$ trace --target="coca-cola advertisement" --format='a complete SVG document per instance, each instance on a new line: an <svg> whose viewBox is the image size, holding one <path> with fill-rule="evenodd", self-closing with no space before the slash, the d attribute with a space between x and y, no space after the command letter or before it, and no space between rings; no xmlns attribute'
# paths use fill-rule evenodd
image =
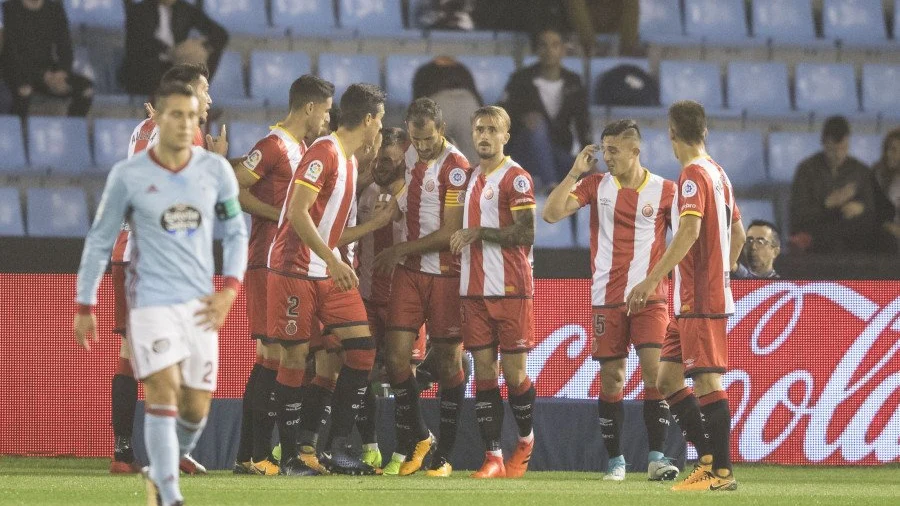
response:
<svg viewBox="0 0 900 506"><path fill-rule="evenodd" d="M792 464L865 465L900 462L900 281L782 281L733 281L736 312L729 322L729 371L724 378L732 411L732 455L736 461ZM102 282L97 310L100 340L88 354L77 347L71 332L75 275L0 274L0 332L0 393L0 454L68 454L88 456L107 456L112 438L109 422L110 384L119 351L119 339L112 334L112 293L109 279ZM590 280L537 280L535 306L536 346L529 356L528 369L540 396L595 400L599 390L599 364L591 359ZM249 337L242 293L220 335L219 398L240 398L255 355L255 344ZM640 399L643 388L635 354L627 359L625 399Z"/></svg>

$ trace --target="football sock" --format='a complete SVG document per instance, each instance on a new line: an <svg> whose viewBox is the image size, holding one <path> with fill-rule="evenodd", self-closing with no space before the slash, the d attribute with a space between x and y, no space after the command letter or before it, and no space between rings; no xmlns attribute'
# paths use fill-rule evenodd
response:
<svg viewBox="0 0 900 506"><path fill-rule="evenodd" d="M705 425L698 400L690 387L685 387L666 399L673 417L682 429L682 433L686 440L693 443L699 456L711 454L710 438Z"/></svg>
<svg viewBox="0 0 900 506"><path fill-rule="evenodd" d="M280 441L282 448L282 459L286 460L295 457L298 453L298 437L297 430L300 418L303 393L300 387L302 381L303 369L290 369L281 367L278 372L276 378L276 395L278 411L277 420Z"/></svg>
<svg viewBox="0 0 900 506"><path fill-rule="evenodd" d="M449 459L455 445L457 435L460 412L465 390L465 378L464 373L461 369L446 385L441 384L440 401L440 413L439 436L436 452L437 456Z"/></svg>
<svg viewBox="0 0 900 506"><path fill-rule="evenodd" d="M254 427L253 412L253 396L259 373L262 368L261 363L255 363L252 368L246 383L242 398L242 411L240 437L236 458L236 462L247 462L252 458L253 448Z"/></svg>
<svg viewBox="0 0 900 506"><path fill-rule="evenodd" d="M252 400L252 415L253 438L252 453L254 462L258 462L271 456L272 444L272 435L277 419L277 405L275 401L275 394L277 369L264 366L260 369L254 390Z"/></svg>
<svg viewBox="0 0 900 506"><path fill-rule="evenodd" d="M487 452L502 451L500 442L504 411L501 395L496 378L492 380L476 380L476 398L475 411L480 433Z"/></svg>
<svg viewBox="0 0 900 506"><path fill-rule="evenodd" d="M198 441L206 424L207 419L204 418L198 422L191 422L178 416L176 419L176 432L179 445L179 455L184 455L188 454L195 448Z"/></svg>
<svg viewBox="0 0 900 506"><path fill-rule="evenodd" d="M377 408L375 392L370 386L363 397L361 406L360 406L356 421L356 425L361 437L362 444L377 444L376 424L377 422Z"/></svg>
<svg viewBox="0 0 900 506"><path fill-rule="evenodd" d="M416 443L428 437L428 430L423 418L419 401L419 388L415 376L409 375L404 381L394 386L396 410L395 415L398 432L398 444L402 444L401 448L407 451L411 451ZM405 439L400 439L401 433L405 433Z"/></svg>
<svg viewBox="0 0 900 506"><path fill-rule="evenodd" d="M657 452L664 453L664 446L669 420L670 414L668 405L656 388L647 388L645 391L643 405L643 416L648 436L649 450L652 452Z"/></svg>
<svg viewBox="0 0 900 506"><path fill-rule="evenodd" d="M520 438L525 438L532 434L533 424L533 412L536 394L536 390L530 378L526 376L525 380L518 386L514 388L510 387L509 390L508 400L518 428L518 434Z"/></svg>
<svg viewBox="0 0 900 506"><path fill-rule="evenodd" d="M621 391L613 395L605 395L602 391L599 395L598 400L598 410L601 433L608 457L612 459L622 455L621 446L621 430L624 419L623 393Z"/></svg>
<svg viewBox="0 0 900 506"><path fill-rule="evenodd" d="M318 444L318 438L324 419L327 423L327 417L336 385L331 380L316 375L308 385L304 387L303 404L299 427L299 441L301 446L316 448Z"/></svg>
<svg viewBox="0 0 900 506"><path fill-rule="evenodd" d="M180 459L179 444L176 428L177 407L165 405L148 405L145 413L144 428L144 438L150 465L149 476L153 481L164 504L168 504L183 500L179 487L179 463Z"/></svg>
<svg viewBox="0 0 900 506"><path fill-rule="evenodd" d="M136 407L138 387L128 360L120 358L118 368L112 380L112 422L115 441L114 452L114 460L129 463L134 461L132 438Z"/></svg>
<svg viewBox="0 0 900 506"><path fill-rule="evenodd" d="M358 408L368 388L368 379L370 371L352 368L345 364L341 369L336 385L332 410L332 422L330 436L336 444L343 446L349 438L356 420Z"/></svg>
<svg viewBox="0 0 900 506"><path fill-rule="evenodd" d="M732 470L732 464L730 458L730 413L728 405L727 392L719 390L700 397L699 402L701 411L705 418L710 440L711 451L713 458L713 469L718 470L723 469Z"/></svg>

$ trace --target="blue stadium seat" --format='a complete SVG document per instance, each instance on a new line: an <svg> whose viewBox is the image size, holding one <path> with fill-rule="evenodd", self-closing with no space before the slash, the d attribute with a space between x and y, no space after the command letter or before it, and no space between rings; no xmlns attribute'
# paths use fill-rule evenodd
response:
<svg viewBox="0 0 900 506"><path fill-rule="evenodd" d="M703 40L712 43L735 43L748 44L753 42L748 36L747 24L744 7L744 0L685 0L685 32L690 37Z"/></svg>
<svg viewBox="0 0 900 506"><path fill-rule="evenodd" d="M729 131L715 129L709 132L707 139L707 149L712 158L722 166L734 186L739 189L746 186L751 186L765 183L767 179L766 175L763 138L762 134L759 130Z"/></svg>
<svg viewBox="0 0 900 506"><path fill-rule="evenodd" d="M823 11L823 29L825 37L842 41L846 45L867 44L887 44L887 35L883 12L882 0L824 0Z"/></svg>
<svg viewBox="0 0 900 506"><path fill-rule="evenodd" d="M817 41L811 3L809 0L752 0L752 32L756 38L765 39L770 39L779 44L806 45L819 45L822 41Z"/></svg>
<svg viewBox="0 0 900 506"><path fill-rule="evenodd" d="M250 57L250 93L253 98L264 100L270 107L284 107L288 105L290 86L297 77L311 72L311 64L309 56L305 53L299 52L253 51Z"/></svg>
<svg viewBox="0 0 900 506"><path fill-rule="evenodd" d="M85 118L31 116L28 121L28 150L31 167L35 169L49 169L51 173L78 175L93 165L91 158L87 124Z"/></svg>
<svg viewBox="0 0 900 506"><path fill-rule="evenodd" d="M795 71L796 89L796 110L811 111L825 115L834 114L853 114L859 111L856 82L853 66L849 64L824 64L807 62L798 64Z"/></svg>
<svg viewBox="0 0 900 506"><path fill-rule="evenodd" d="M69 22L72 27L84 26L118 30L124 30L125 18L122 0L65 0L64 5Z"/></svg>
<svg viewBox="0 0 900 506"><path fill-rule="evenodd" d="M392 36L404 33L401 0L339 0L339 20L341 28L354 30L361 34L372 35L388 35Z"/></svg>
<svg viewBox="0 0 900 506"><path fill-rule="evenodd" d="M687 99L699 101L706 108L712 110L723 108L722 82L718 63L699 61L661 61L660 66L660 97L662 105L669 105L679 100Z"/></svg>
<svg viewBox="0 0 900 506"><path fill-rule="evenodd" d="M245 107L260 106L262 101L250 99L246 94L242 55L236 51L224 51L215 75L210 87L210 92L214 105L229 107Z"/></svg>
<svg viewBox="0 0 900 506"><path fill-rule="evenodd" d="M787 66L781 62L759 62L741 61L728 63L727 90L728 108L738 110L745 110L749 113L787 114L791 112Z"/></svg>
<svg viewBox="0 0 900 506"><path fill-rule="evenodd" d="M501 56L476 56L468 55L457 58L460 62L467 66L475 81L476 86L486 105L495 104L500 100L509 77L515 70L515 62L511 57Z"/></svg>
<svg viewBox="0 0 900 506"><path fill-rule="evenodd" d="M380 73L378 57L376 55L320 53L318 63L318 75L335 85L334 101L339 102L341 96L351 84L362 82L380 85Z"/></svg>
<svg viewBox="0 0 900 506"><path fill-rule="evenodd" d="M258 0L203 0L203 9L208 16L221 25L230 33L238 33L261 37L272 36L277 33L269 24L265 3Z"/></svg>
<svg viewBox="0 0 900 506"><path fill-rule="evenodd" d="M768 135L768 148L769 178L775 183L792 183L798 163L821 150L820 134L808 132L773 132Z"/></svg>
<svg viewBox="0 0 900 506"><path fill-rule="evenodd" d="M99 118L94 120L94 144L94 158L96 166L107 171L116 163L127 158L130 138L139 121L129 119Z"/></svg>
<svg viewBox="0 0 900 506"><path fill-rule="evenodd" d="M18 189L10 187L2 187L0 190L0 237L19 236L24 236L24 226L22 218L21 204Z"/></svg>
<svg viewBox="0 0 900 506"><path fill-rule="evenodd" d="M874 165L881 157L882 152L883 136L878 134L852 134L850 142L850 155L870 166Z"/></svg>
<svg viewBox="0 0 900 506"><path fill-rule="evenodd" d="M676 43L680 41L686 41L682 27L682 15L679 2L670 0L640 0L639 33L642 40L652 43Z"/></svg>
<svg viewBox="0 0 900 506"><path fill-rule="evenodd" d="M546 196L539 194L535 196L536 200L536 228L534 248L545 248L558 249L574 247L575 244L572 232L571 223L568 218L554 224L549 224L540 217L546 202Z"/></svg>
<svg viewBox="0 0 900 506"><path fill-rule="evenodd" d="M389 55L386 59L386 90L388 103L397 106L405 106L412 101L412 84L415 73L419 67L429 62L433 57L430 55L406 55L398 54L396 55Z"/></svg>
<svg viewBox="0 0 900 506"><path fill-rule="evenodd" d="M229 143L229 157L239 157L247 154L259 140L268 134L269 130L269 125L262 123L257 123L242 121L234 121L226 125ZM217 131L221 128L217 126L212 131Z"/></svg>
<svg viewBox="0 0 900 506"><path fill-rule="evenodd" d="M63 187L59 188L28 188L26 192L26 202L27 234L32 237L85 237L89 229L89 224L86 199L84 190L80 187Z"/></svg>
<svg viewBox="0 0 900 506"><path fill-rule="evenodd" d="M11 173L24 171L27 165L25 146L22 130L21 122L18 116L8 115L0 115L0 150L3 154L0 158L0 173Z"/></svg>
<svg viewBox="0 0 900 506"><path fill-rule="evenodd" d="M642 165L651 172L667 179L677 182L681 171L681 165L673 154L672 147L667 129L657 128L641 128L641 134L642 138L640 160Z"/></svg>
<svg viewBox="0 0 900 506"><path fill-rule="evenodd" d="M745 227L749 227L750 223L754 220L764 220L777 225L777 221L775 218L774 207L772 201L767 199L745 199L737 198L737 203L741 213L741 218Z"/></svg>
<svg viewBox="0 0 900 506"><path fill-rule="evenodd" d="M274 26L288 30L294 36L315 36L326 35L333 36L337 28L332 2L325 2L317 0L272 0L272 22Z"/></svg>
<svg viewBox="0 0 900 506"><path fill-rule="evenodd" d="M900 65L866 63L863 67L862 78L862 100L863 110L870 112L879 112L890 118L900 118L900 77Z"/></svg>

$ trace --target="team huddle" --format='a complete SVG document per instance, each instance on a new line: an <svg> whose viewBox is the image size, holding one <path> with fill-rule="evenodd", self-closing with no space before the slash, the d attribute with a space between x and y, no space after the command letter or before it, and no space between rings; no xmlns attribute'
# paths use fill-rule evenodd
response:
<svg viewBox="0 0 900 506"><path fill-rule="evenodd" d="M465 388L463 349L473 356L475 383L475 412L486 456L473 478L519 478L526 473L534 448L535 387L526 370L528 352L534 345L532 250L537 212L531 175L503 152L509 139L510 117L500 106L483 106L472 116L472 138L479 160L472 165L444 135L443 113L432 99L416 99L406 110L405 129L383 128L385 94L374 84L352 84L341 97L336 129L329 131L335 86L315 76L303 75L291 85L288 112L245 156L228 161L225 127L218 138L199 134L211 102L204 67L187 65L174 67L162 80L150 118L136 128L128 158L112 168L85 247L78 276L76 338L86 349L97 336L92 307L111 252L116 296L116 331L124 337L113 387L113 424L117 442L111 472L137 472L130 441L139 379L145 386L145 439L150 465L143 470L151 504L182 504L178 472L206 472L190 455L204 427L217 377L217 333L244 283L250 332L257 343L257 358L246 384L235 474L306 476L330 474L449 476ZM727 366L725 325L734 308L727 276L744 242L740 216L727 175L705 152L706 119L701 104L686 101L673 104L669 114L673 151L684 167L678 184L652 174L640 164L640 127L630 119L610 123L601 135L601 144L588 146L548 198L541 216L551 224L590 206L594 358L601 362L600 426L610 462L604 480L625 480L626 465L620 442L624 421L623 386L629 344L638 351L645 388L644 417L650 448L648 472L650 480L674 480L680 470L662 453L670 412L701 456L693 471L674 490L735 490L729 454L730 416L721 378ZM393 391L397 447L386 464L377 443L375 393L370 389L379 356ZM440 399L440 422L436 436L423 420L417 369L427 353L434 355ZM498 375L502 369L518 434L516 449L505 459L500 445L504 410ZM223 227L223 288L213 290L212 232L216 220ZM667 276L674 270L674 322L669 319ZM350 447L354 427L362 438L362 450ZM595 172L599 152L610 171ZM253 216L248 235L241 210ZM318 441L331 412L326 441ZM692 376L697 395L683 381ZM667 230L675 235L666 247Z"/></svg>

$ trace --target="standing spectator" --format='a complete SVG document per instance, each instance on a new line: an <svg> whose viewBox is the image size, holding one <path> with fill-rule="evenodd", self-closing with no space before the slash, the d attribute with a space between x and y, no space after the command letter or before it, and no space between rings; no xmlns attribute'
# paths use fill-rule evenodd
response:
<svg viewBox="0 0 900 506"><path fill-rule="evenodd" d="M777 226L770 222L763 220L753 220L747 230L745 243L743 249L743 261L738 263L736 268L731 274L731 279L764 279L781 278L774 268L774 262L780 253L780 232Z"/></svg>
<svg viewBox="0 0 900 506"><path fill-rule="evenodd" d="M883 142L881 159L873 166L874 175L878 185L877 200L879 204L879 221L882 225L884 230L893 240L889 250L900 249L900 128L896 128L888 133Z"/></svg>
<svg viewBox="0 0 900 506"><path fill-rule="evenodd" d="M13 112L21 116L27 116L32 96L37 93L59 97L71 97L68 114L72 116L85 116L90 108L93 94L92 81L72 72L73 52L67 17L61 3L43 0L7 0L2 6L4 30L1 58L4 78L13 95Z"/></svg>
<svg viewBox="0 0 900 506"><path fill-rule="evenodd" d="M790 215L792 235L791 244L800 250L813 253L870 252L875 250L877 227L874 184L869 168L857 159L849 156L850 128L845 117L833 116L827 119L823 127L822 136L823 150L804 160L798 166L791 190Z"/></svg>
<svg viewBox="0 0 900 506"><path fill-rule="evenodd" d="M483 105L483 101L475 86L472 75L466 66L449 56L439 56L418 69L413 80L413 99L427 97L435 101L443 111L446 128L445 134L458 149L469 159L477 158L471 134L471 115Z"/></svg>
<svg viewBox="0 0 900 506"><path fill-rule="evenodd" d="M501 105L508 111L512 119L512 128L510 132L509 153L533 174L535 178L545 185L561 180L574 161L572 151L573 137L570 128L575 127L582 148L590 143L590 134L587 95L579 75L562 67L561 62L564 51L563 34L555 28L547 28L536 33L532 41L533 47L539 58L539 62L515 72L509 79Z"/></svg>
<svg viewBox="0 0 900 506"><path fill-rule="evenodd" d="M145 0L137 3L133 0L124 0L126 8L125 37L125 55L119 78L121 84L130 94L149 95L154 91L164 73L176 63L205 63L209 69L211 81L228 40L228 34L224 28L209 18L200 8L184 0ZM203 35L204 39L188 39L189 32L195 29Z"/></svg>

